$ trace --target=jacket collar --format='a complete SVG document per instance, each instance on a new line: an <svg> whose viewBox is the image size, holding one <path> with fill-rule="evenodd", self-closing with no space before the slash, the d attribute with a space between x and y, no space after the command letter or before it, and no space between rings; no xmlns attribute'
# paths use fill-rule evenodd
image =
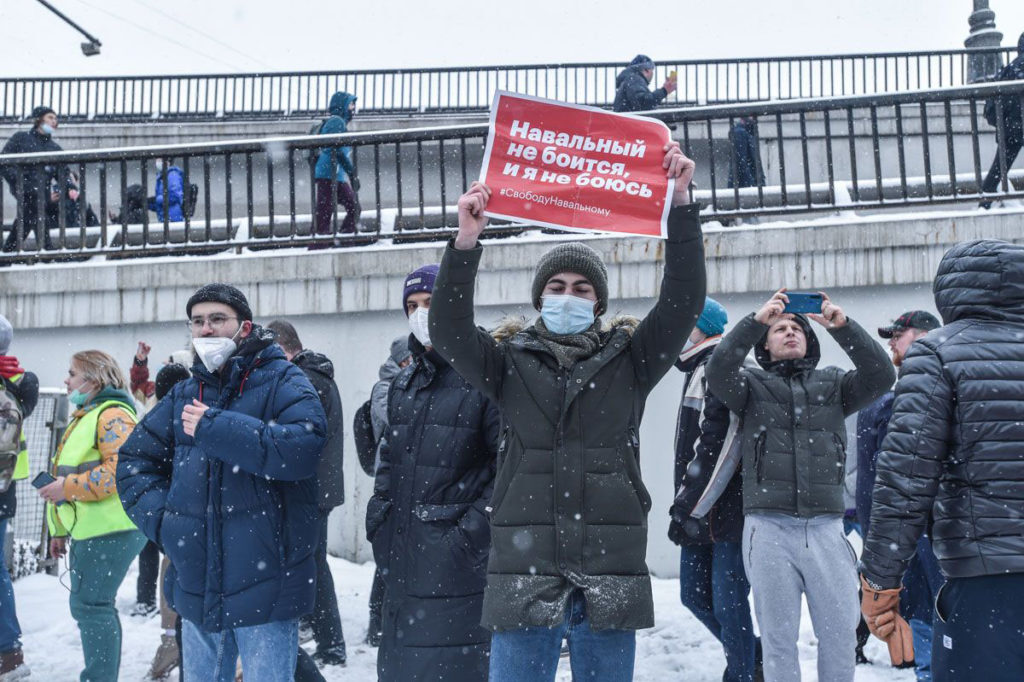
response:
<svg viewBox="0 0 1024 682"><path fill-rule="evenodd" d="M721 341L723 337L722 335L716 335L707 338L699 343L680 353L680 355L675 364L680 371L687 373L691 372L710 355Z"/></svg>

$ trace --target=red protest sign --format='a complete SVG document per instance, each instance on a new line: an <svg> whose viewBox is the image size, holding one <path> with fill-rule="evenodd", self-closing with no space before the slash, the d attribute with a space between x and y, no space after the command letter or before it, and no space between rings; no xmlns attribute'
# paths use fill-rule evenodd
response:
<svg viewBox="0 0 1024 682"><path fill-rule="evenodd" d="M668 128L659 120L498 91L491 106L490 128L480 179L492 189L486 215L568 230L592 231L665 238L667 217L674 184L663 169L664 147L671 139Z"/></svg>

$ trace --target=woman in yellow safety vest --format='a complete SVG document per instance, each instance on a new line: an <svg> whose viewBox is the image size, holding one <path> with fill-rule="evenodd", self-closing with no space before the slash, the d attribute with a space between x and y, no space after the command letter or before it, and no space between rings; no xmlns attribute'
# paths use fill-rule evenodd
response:
<svg viewBox="0 0 1024 682"><path fill-rule="evenodd" d="M113 358L102 351L90 350L73 354L65 383L74 412L52 462L50 473L57 479L39 491L47 503L46 515L51 537L50 550L52 557L64 556L69 535L70 610L79 627L85 664L81 679L117 681L120 660L121 630L115 604L116 592L130 565L147 540L124 513L115 485L117 453L137 423L133 403L124 375Z"/></svg>

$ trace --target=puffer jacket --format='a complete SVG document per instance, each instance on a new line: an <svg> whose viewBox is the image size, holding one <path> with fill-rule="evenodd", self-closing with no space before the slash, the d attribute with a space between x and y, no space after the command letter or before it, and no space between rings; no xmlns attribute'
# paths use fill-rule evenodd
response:
<svg viewBox="0 0 1024 682"><path fill-rule="evenodd" d="M1024 572L1024 496L1024 420L1020 419L1024 396L1024 246L995 241L973 241L953 246L942 259L933 286L936 304L945 325L913 343L903 362L887 436L877 460L870 526L862 559L862 572L869 581L884 588L897 586L932 514L932 544L943 573L948 579Z"/></svg>
<svg viewBox="0 0 1024 682"><path fill-rule="evenodd" d="M667 97L667 92L662 86L653 91L649 90L649 84L638 66L629 66L619 73L616 79L616 93L613 105L613 112L627 112L648 111L653 109L663 100Z"/></svg>
<svg viewBox="0 0 1024 682"><path fill-rule="evenodd" d="M383 636L378 655L378 678L382 682L486 681L490 633L480 625L490 533L485 509L492 493L501 417L495 405L468 384L438 354L409 337L416 359L393 379L388 395L388 432L380 447L381 459L366 517L366 530L385 583Z"/></svg>
<svg viewBox="0 0 1024 682"><path fill-rule="evenodd" d="M752 314L741 320L716 348L707 366L708 387L742 420L743 484L744 513L782 513L797 516L844 515L844 486L847 438L845 418L857 412L889 389L895 379L895 371L882 346L852 319L840 328L829 329L829 333L851 358L856 369L850 372L836 367L817 368L821 356L818 338L805 317L795 314L807 338L805 358L772 362L764 344L769 326L756 321ZM753 346L759 368L743 368L744 358Z"/></svg>
<svg viewBox="0 0 1024 682"><path fill-rule="evenodd" d="M296 618L313 610L316 569L314 556L319 530L315 470L325 440L326 420L319 398L301 369L289 362L269 331L255 325L251 334L240 342L238 352L214 375L198 360L192 367L192 377L179 383L151 410L120 449L116 485L126 512L144 534L160 547L172 563L163 582L168 604L182 617L211 632ZM192 437L184 433L180 414L195 399L209 406Z"/></svg>
<svg viewBox="0 0 1024 682"><path fill-rule="evenodd" d="M561 367L554 354L538 339L535 325L511 334L500 342L473 324L474 284L483 247L460 251L450 245L444 253L430 308L430 335L437 349L467 381L499 405L505 427L491 507L492 541L482 623L495 630L509 630L529 626L552 627L561 622L571 592L581 589L592 628L637 629L653 626L653 599L646 561L647 518L652 501L641 479L638 431L647 397L678 356L705 302L705 275L703 245L696 206L672 209L669 215L663 281L658 301L643 322L618 320L600 330L597 350L568 369Z"/></svg>

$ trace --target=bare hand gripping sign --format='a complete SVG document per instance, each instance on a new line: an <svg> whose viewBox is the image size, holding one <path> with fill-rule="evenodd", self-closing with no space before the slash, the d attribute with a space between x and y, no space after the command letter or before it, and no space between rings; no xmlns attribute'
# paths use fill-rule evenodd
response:
<svg viewBox="0 0 1024 682"><path fill-rule="evenodd" d="M674 181L666 177L662 164L665 145L671 141L668 127L658 120L499 91L495 94L490 113L490 129L480 177L493 191L485 213L492 217L526 221L537 225L575 231L591 231L664 238Z"/></svg>

